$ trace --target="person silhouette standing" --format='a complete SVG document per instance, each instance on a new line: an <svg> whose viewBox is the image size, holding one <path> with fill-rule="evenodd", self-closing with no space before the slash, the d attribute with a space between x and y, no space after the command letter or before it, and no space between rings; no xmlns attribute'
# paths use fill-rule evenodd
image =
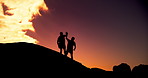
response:
<svg viewBox="0 0 148 78"><path fill-rule="evenodd" d="M68 34L68 32L66 32L66 39L68 42L67 47L66 56L67 56L69 52L71 56L72 61L73 59L73 50L74 52L76 48L76 44L74 40L75 40L75 37L72 37L71 40L67 38Z"/></svg>
<svg viewBox="0 0 148 78"><path fill-rule="evenodd" d="M67 54L65 53L66 51L65 39L66 35L63 35L63 32L60 32L60 35L57 40L57 44L59 49L60 49L60 53L62 54L62 50L64 50L64 54Z"/></svg>

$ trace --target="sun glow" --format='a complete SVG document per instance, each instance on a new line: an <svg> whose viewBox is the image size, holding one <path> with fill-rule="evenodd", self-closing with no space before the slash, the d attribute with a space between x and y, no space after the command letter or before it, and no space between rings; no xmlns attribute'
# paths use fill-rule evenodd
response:
<svg viewBox="0 0 148 78"><path fill-rule="evenodd" d="M47 11L48 9L44 1L45 0L0 0L0 43L5 43L22 42L37 43L39 42L35 39L27 35L26 36L27 30L29 30L35 32L35 30L31 21L37 16L41 16L40 12L41 10L43 11Z"/></svg>

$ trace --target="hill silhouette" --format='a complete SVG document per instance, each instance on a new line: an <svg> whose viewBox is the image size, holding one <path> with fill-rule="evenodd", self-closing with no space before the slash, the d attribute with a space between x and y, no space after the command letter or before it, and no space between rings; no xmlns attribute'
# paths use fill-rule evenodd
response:
<svg viewBox="0 0 148 78"><path fill-rule="evenodd" d="M120 65L116 66L113 67L113 71L116 72L123 72L123 73L127 72L131 72L131 69L129 65L125 63L121 63Z"/></svg>
<svg viewBox="0 0 148 78"><path fill-rule="evenodd" d="M25 75L32 74L34 73L36 75L41 74L48 75L52 75L52 73L74 73L76 76L76 72L78 74L83 73L94 72L94 70L91 71L91 69L74 60L70 59L70 58L65 56L61 54L60 53L48 48L46 48L42 46L30 43L20 42L18 43L14 43L0 44L0 50L1 50L0 54L2 58L1 67L3 72L11 73L19 74L17 73ZM100 72L104 71L101 69L96 70L97 71L102 71Z"/></svg>
<svg viewBox="0 0 148 78"><path fill-rule="evenodd" d="M1 61L0 65L2 73L0 73L6 77L9 76L14 77L18 76L19 77L37 77L41 76L42 77L44 76L51 77L49 76L60 77L58 76L63 77L89 77L94 78L92 77L109 78L142 78L143 74L137 75L133 75L136 74L145 70L144 72L147 72L147 65L141 65L137 67L136 67L131 71L130 67L126 64L125 63L121 63L121 65L115 66L113 67L113 71L106 71L102 69L98 68L89 68L77 61L73 60L70 58L63 55L58 52L48 48L38 45L30 43L21 42L15 43L0 44L0 53ZM144 76L146 75L145 73Z"/></svg>

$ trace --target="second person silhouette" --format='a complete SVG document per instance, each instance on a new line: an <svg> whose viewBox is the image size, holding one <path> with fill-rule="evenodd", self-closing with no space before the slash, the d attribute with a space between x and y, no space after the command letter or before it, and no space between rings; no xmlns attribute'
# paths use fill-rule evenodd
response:
<svg viewBox="0 0 148 78"><path fill-rule="evenodd" d="M71 59L73 59L73 50L74 52L76 48L76 44L74 40L75 40L75 37L72 37L70 41L70 39L68 39L68 32L66 32L66 39L68 43L67 46L66 56L67 56L69 52L71 56Z"/></svg>

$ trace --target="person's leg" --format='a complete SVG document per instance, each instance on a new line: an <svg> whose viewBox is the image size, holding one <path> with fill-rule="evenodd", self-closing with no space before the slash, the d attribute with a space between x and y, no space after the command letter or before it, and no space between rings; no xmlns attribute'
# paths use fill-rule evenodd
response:
<svg viewBox="0 0 148 78"><path fill-rule="evenodd" d="M62 48L60 48L60 54L62 54Z"/></svg>
<svg viewBox="0 0 148 78"><path fill-rule="evenodd" d="M72 61L73 59L73 52L70 52L71 56Z"/></svg>
<svg viewBox="0 0 148 78"><path fill-rule="evenodd" d="M64 53L65 57L66 56L68 55L68 51L65 50Z"/></svg>
<svg viewBox="0 0 148 78"><path fill-rule="evenodd" d="M64 55L67 56L68 52L67 54L66 46L64 46Z"/></svg>

